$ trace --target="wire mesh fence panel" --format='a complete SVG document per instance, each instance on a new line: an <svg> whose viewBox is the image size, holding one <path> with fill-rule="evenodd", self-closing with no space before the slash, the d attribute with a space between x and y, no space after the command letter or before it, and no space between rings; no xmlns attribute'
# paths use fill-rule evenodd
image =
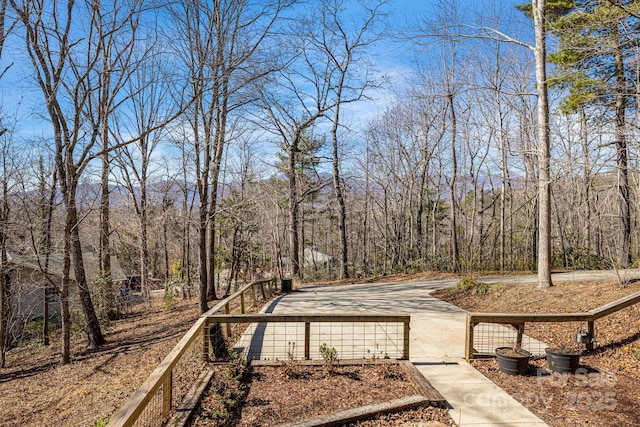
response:
<svg viewBox="0 0 640 427"><path fill-rule="evenodd" d="M164 419L162 412L163 406L163 391L161 387L151 398L144 409L138 417L133 425L135 427L159 427L163 425Z"/></svg>
<svg viewBox="0 0 640 427"><path fill-rule="evenodd" d="M384 358L401 359L403 355L403 324L395 322L391 323L371 323L333 322L331 323L318 323L312 325L310 337L310 359L322 359L320 348L324 343L331 348L335 348L340 359L363 359Z"/></svg>
<svg viewBox="0 0 640 427"><path fill-rule="evenodd" d="M243 335L246 324L225 325L225 331L219 321L207 324L203 315L193 326L174 348L163 362L142 385L139 389L112 419L108 425L112 427L133 426L153 427L162 425L174 409L178 406L201 372L205 361L211 357L226 360L230 358L229 350L231 343ZM274 280L262 280L243 286L233 295L221 301L208 311L208 315L224 312L245 312L247 307L247 298L251 298L251 305L255 307L259 301L270 297ZM258 287L261 291L257 292Z"/></svg>
<svg viewBox="0 0 640 427"><path fill-rule="evenodd" d="M476 354L483 355L495 355L495 349L501 347L508 347L515 348L518 344L518 331L514 326L505 324L495 323L479 323L474 326L473 346ZM541 356L545 354L546 344L529 336L530 325L526 323L521 338L520 348L529 352L534 356Z"/></svg>
<svg viewBox="0 0 640 427"><path fill-rule="evenodd" d="M234 346L234 350L243 353L248 360L301 360L306 358L320 361L323 357L320 348L324 343L328 348L334 348L341 359L362 359L385 358L400 359L404 357L404 324L400 322L328 322L289 322L257 323L251 324Z"/></svg>
<svg viewBox="0 0 640 427"><path fill-rule="evenodd" d="M247 360L297 360L304 359L304 354L305 328L304 323L296 322L280 322L276 323L265 323L251 324L245 333L235 345L234 350L243 353Z"/></svg>
<svg viewBox="0 0 640 427"><path fill-rule="evenodd" d="M172 409L175 409L180 403L204 368L205 363L202 357L202 353L203 339L201 335L193 341L173 369L172 374Z"/></svg>

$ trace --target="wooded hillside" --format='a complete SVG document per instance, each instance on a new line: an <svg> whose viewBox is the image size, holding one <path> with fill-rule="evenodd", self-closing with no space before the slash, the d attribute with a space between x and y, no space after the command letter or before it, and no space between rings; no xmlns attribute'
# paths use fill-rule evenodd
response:
<svg viewBox="0 0 640 427"><path fill-rule="evenodd" d="M29 286L36 302L55 295L63 331L62 360L69 361L70 310L75 300L82 309L90 347L103 345L99 319L120 291L118 280L139 275L142 296L148 298L152 277L185 284L180 289L198 296L200 311L229 290L232 283L266 275L320 280L418 271L537 270L544 229L550 232L551 268L596 269L635 265L640 257L638 218L638 126L640 6L634 1L549 0L515 8L510 2L432 1L413 13L389 1L369 2L325 0L300 4L293 0L185 0L160 4L146 0L53 2L30 0L2 0L0 19L0 244L0 341L4 350L14 343L13 325L31 317L15 303L26 299L15 280L26 267L37 273ZM547 129L536 112L540 95L533 52L543 52L541 41L546 41L546 66L549 100ZM548 130L549 178L541 178L544 162L540 130ZM534 39L532 15L545 22ZM542 188L550 190L550 199L540 198ZM106 306L95 310L97 297Z"/></svg>

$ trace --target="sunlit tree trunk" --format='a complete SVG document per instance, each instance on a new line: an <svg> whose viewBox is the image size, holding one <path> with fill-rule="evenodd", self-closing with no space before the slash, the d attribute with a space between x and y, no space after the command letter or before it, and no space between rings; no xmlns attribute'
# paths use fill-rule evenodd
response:
<svg viewBox="0 0 640 427"><path fill-rule="evenodd" d="M538 96L537 110L538 114L538 147L537 151L538 161L538 210L539 214L538 227L538 288L545 289L552 286L551 275L551 203L550 150L549 108L546 69L546 32L545 28L546 22L546 0L532 0L536 44L534 49L536 69L536 84Z"/></svg>

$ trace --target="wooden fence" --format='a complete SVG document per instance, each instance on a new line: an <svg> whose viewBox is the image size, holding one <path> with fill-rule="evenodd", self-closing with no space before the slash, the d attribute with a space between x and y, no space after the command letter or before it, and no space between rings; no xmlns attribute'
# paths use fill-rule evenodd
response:
<svg viewBox="0 0 640 427"><path fill-rule="evenodd" d="M267 279L253 282L242 287L232 295L221 301L198 319L195 323L147 379L131 397L125 405L111 420L107 427L154 426L160 426L184 396L184 387L177 393L175 381L177 367L187 354L196 354L208 356L208 346L205 346L207 340L203 338L209 317L221 312L230 313L235 308L239 308L240 313L246 313L248 297L253 306L257 306L259 298L266 302L277 290L277 279Z"/></svg>
<svg viewBox="0 0 640 427"><path fill-rule="evenodd" d="M273 335L285 339L278 342L278 347L284 343L285 355L281 360L285 360L287 344L301 338L305 359L311 358L311 336L321 336L333 346L332 337L348 342L339 351L340 357L345 359L344 348L354 343L348 340L355 338L361 340L358 345L371 358L382 358L409 359L409 333L410 315L298 315L246 314L247 301L256 306L259 299L265 301L271 298L277 290L276 280L254 282L243 287L230 297L220 302L206 313L202 315L122 408L111 420L107 427L121 427L140 426L149 427L162 426L179 404L186 392L185 386L176 386L177 371L182 361L197 358L201 364L195 369L191 369L186 377L190 383L194 383L198 368L202 370L205 361L209 359L210 351L221 343L211 342L212 338L221 337L223 327L226 326L227 338L231 335L231 324L254 324L258 327L274 324L283 324L284 330L279 326L272 331ZM342 328L335 332L331 329L323 330L312 335L312 327L319 325L330 328L334 325L343 328L347 325L363 324L362 329L349 329L349 334L342 334ZM286 331L290 324L301 325L302 333L286 336ZM217 324L219 333L212 334L212 326ZM264 343L260 342L260 352L265 353ZM246 333L244 337L253 337L253 333ZM235 311L241 314L231 314ZM367 357L363 354L359 358Z"/></svg>
<svg viewBox="0 0 640 427"><path fill-rule="evenodd" d="M515 345L522 346L523 338L526 324L546 322L550 323L567 322L583 322L587 325L585 332L589 338L585 343L587 350L592 350L594 346L592 338L595 338L595 321L640 302L640 291L632 294L587 312L571 313L518 314L514 313L468 313L467 318L467 324L465 354L467 360L490 355L486 352L481 352L474 348L475 330L480 324L498 324L512 326L515 332Z"/></svg>
<svg viewBox="0 0 640 427"><path fill-rule="evenodd" d="M358 359L387 358L400 360L409 358L410 315L352 314L333 315L329 314L297 315L289 314L274 315L270 314L254 314L252 315L217 315L206 318L209 324L219 323L228 325L235 323L255 325L255 329L243 337L251 340L244 343L240 342L236 347L237 351L242 351L247 359L280 360L322 358L319 349L321 344L326 344L330 347L335 347L340 359ZM316 345L312 353L311 343L314 339Z"/></svg>

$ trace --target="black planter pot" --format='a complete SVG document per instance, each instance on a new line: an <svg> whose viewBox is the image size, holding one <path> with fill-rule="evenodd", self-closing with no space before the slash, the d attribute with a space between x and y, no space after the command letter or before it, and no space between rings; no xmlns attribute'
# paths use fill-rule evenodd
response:
<svg viewBox="0 0 640 427"><path fill-rule="evenodd" d="M509 375L523 375L527 372L529 361L531 357L530 353L524 350L518 350L516 354L512 354L516 351L510 347L500 347L495 350L500 370Z"/></svg>
<svg viewBox="0 0 640 427"><path fill-rule="evenodd" d="M546 356L549 368L554 371L560 373L566 373L575 374L575 373L579 366L580 351L576 350L556 348L552 349L547 348L546 351Z"/></svg>

